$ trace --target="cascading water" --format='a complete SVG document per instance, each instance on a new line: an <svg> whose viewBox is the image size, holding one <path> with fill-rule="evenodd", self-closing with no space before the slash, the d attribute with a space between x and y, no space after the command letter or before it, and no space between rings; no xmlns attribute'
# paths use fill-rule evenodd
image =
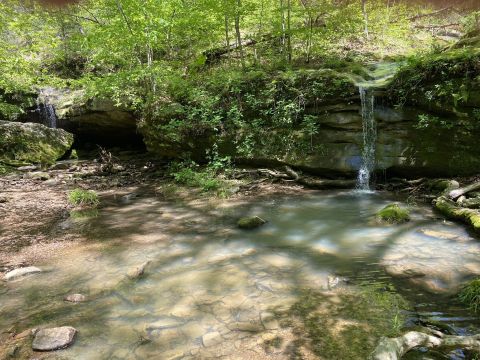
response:
<svg viewBox="0 0 480 360"><path fill-rule="evenodd" d="M375 169L376 136L377 138L376 124L374 114L374 105L375 101L374 96L374 90L368 87L359 86L359 90L361 101L361 107L363 127L363 141L362 164L357 177L357 188L360 190L370 190L371 175Z"/></svg>
<svg viewBox="0 0 480 360"><path fill-rule="evenodd" d="M57 119L54 107L53 105L47 103L45 104L39 104L38 109L43 124L48 127L51 128L56 128L57 126Z"/></svg>

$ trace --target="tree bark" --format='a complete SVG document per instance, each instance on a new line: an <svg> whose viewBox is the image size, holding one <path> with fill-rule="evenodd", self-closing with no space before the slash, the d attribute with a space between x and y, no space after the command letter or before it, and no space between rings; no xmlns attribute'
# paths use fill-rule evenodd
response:
<svg viewBox="0 0 480 360"><path fill-rule="evenodd" d="M241 40L240 23L241 2L241 0L237 0L236 6L235 21L235 26L237 42L237 49L238 49L241 61L242 68L245 68L245 62L243 48Z"/></svg>

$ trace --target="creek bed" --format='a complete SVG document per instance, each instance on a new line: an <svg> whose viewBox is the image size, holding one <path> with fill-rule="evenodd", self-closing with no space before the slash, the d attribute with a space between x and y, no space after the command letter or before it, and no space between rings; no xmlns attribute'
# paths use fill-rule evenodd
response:
<svg viewBox="0 0 480 360"><path fill-rule="evenodd" d="M78 329L78 338L74 346L56 353L66 359L194 359L222 357L229 359L289 359L293 357L312 359L365 359L382 335L394 336L404 329L426 321L440 323L460 334L478 333L480 323L475 315L458 304L454 296L462 282L480 273L480 243L461 226L441 219L426 206L410 206L412 221L401 225L383 225L376 222L374 214L385 205L400 200L387 193L338 192L311 192L298 196L272 196L238 204L206 205L201 201L171 203L147 192L126 196L111 196L104 201L105 205L94 217L70 219L71 226L80 226L96 246L39 265L45 272L4 284L0 292L0 328L20 331L37 326L73 326ZM253 231L236 230L235 219L245 215L257 215L268 220L267 224ZM63 302L64 295L82 292L89 301L77 304ZM147 261L145 275L132 280L125 274ZM446 358L463 359L466 355L457 350ZM443 354L430 353L429 358L445 358ZM425 356L420 350L408 357ZM32 355L21 351L19 357Z"/></svg>

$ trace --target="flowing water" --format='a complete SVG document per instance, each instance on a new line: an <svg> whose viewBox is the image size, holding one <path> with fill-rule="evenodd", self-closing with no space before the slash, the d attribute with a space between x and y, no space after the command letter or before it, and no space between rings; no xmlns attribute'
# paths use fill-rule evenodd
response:
<svg viewBox="0 0 480 360"><path fill-rule="evenodd" d="M479 327L478 318L451 299L461 282L480 272L480 244L461 226L438 219L428 207L412 206L412 222L394 227L377 224L373 214L394 199L388 194L364 194L352 192L314 192L299 196L263 197L249 203L193 201L173 203L150 191L134 193L103 198L103 206L95 218L75 217L59 224L59 230L79 226L92 241L92 246L38 266L46 271L20 280L0 285L0 329L16 328L19 332L35 326L75 326L79 332L75 345L58 353L65 359L201 359L221 357L228 359L292 359L303 351L310 351L311 358L336 359L364 359L381 335L390 334L404 323L408 326L429 320L444 323L456 333L465 334L476 332ZM244 215L258 215L268 220L267 224L256 230L243 232L235 227L236 218ZM128 271L150 260L143 277L134 281L125 276ZM69 293L84 293L90 300L80 304L65 303L62 298ZM446 358L461 359L465 356L458 352ZM305 346L310 339L313 347Z"/></svg>
<svg viewBox="0 0 480 360"><path fill-rule="evenodd" d="M400 63L376 63L368 73L368 80L364 79L357 79L356 83L358 87L361 101L361 111L363 127L363 139L362 164L358 172L357 181L357 189L363 191L370 191L372 180L372 174L374 174L376 165L376 159L375 155L376 149L377 134L376 123L374 114L375 108L375 99L374 94L375 90L385 86L391 80L398 70Z"/></svg>
<svg viewBox="0 0 480 360"><path fill-rule="evenodd" d="M48 103L48 102L43 103L45 104L38 104L37 109L38 112L43 125L47 126L47 127L55 129L57 126L57 116L55 113L55 109L53 105Z"/></svg>
<svg viewBox="0 0 480 360"><path fill-rule="evenodd" d="M361 106L363 129L363 139L362 162L361 168L359 170L357 180L357 188L360 190L370 190L371 176L375 171L376 159L375 155L377 135L376 124L374 116L374 106L375 102L374 93L372 88L359 86L360 97L361 101Z"/></svg>

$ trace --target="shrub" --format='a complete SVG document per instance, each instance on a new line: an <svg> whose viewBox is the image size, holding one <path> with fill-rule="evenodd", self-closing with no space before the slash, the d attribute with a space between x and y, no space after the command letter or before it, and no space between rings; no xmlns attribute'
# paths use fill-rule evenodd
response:
<svg viewBox="0 0 480 360"><path fill-rule="evenodd" d="M94 191L90 190L85 190L77 188L69 192L68 196L68 200L72 205L77 206L97 206L99 203L98 195Z"/></svg>
<svg viewBox="0 0 480 360"><path fill-rule="evenodd" d="M223 182L217 178L216 173L213 168L209 167L202 169L194 162L185 162L181 163L173 163L170 167L170 173L176 182L192 187L200 187L204 192L212 191L216 191L222 188Z"/></svg>

